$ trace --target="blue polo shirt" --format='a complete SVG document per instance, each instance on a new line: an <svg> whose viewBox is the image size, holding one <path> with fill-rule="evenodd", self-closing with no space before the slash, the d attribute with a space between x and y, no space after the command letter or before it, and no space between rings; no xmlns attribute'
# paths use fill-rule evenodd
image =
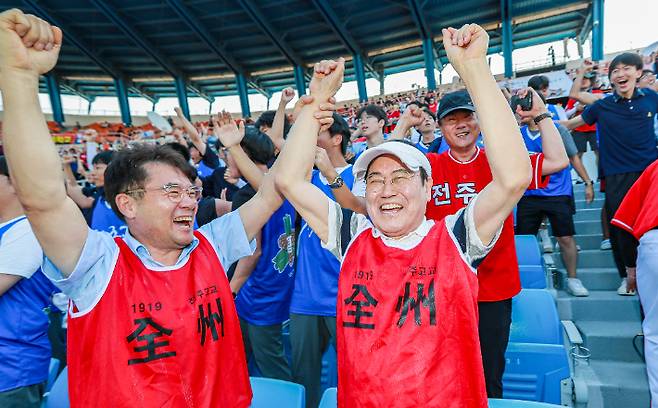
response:
<svg viewBox="0 0 658 408"><path fill-rule="evenodd" d="M642 171L658 158L658 150L656 146L656 136L653 128L655 116L658 112L658 94L654 90L637 88L630 99L623 98L615 92L608 96L587 107L582 114L583 120L590 125L596 123L599 139L600 167L605 176Z"/></svg>

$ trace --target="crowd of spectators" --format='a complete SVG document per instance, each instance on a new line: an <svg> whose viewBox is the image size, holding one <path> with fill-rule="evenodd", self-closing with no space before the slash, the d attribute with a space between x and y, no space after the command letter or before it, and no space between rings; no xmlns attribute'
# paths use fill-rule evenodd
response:
<svg viewBox="0 0 658 408"><path fill-rule="evenodd" d="M633 53L621 53L606 65L609 89L601 89L596 66L586 61L575 71L568 102L549 104L549 78L535 75L522 90L500 88L485 62L489 36L477 24L443 31L444 48L466 88L445 93L421 89L339 106L333 98L343 82L344 60L316 63L309 91L289 109L295 90L287 87L276 110L263 112L255 121L221 112L204 122L191 123L178 108L166 127L131 127L105 122L68 129L44 120L35 97L34 80L54 67L62 31L15 9L0 14L0 84L5 104L4 155L0 162L0 315L0 347L0 406L39 407L51 353L44 310L49 308L70 336L56 346L67 359L72 406L122 406L138 397L148 405L248 407L252 398L247 373L296 382L305 386L307 407L318 407L323 353L331 343L338 349L338 399L341 406L387 406L398 398L418 407L439 401L439 405L486 406L486 398L501 398L513 299L521 289L513 233L546 234L545 219L549 221L568 275L566 290L573 296L589 296L577 273L574 182L585 183L585 201L594 200L594 181L580 159L588 148L597 154L600 184L606 192L602 220L610 239L600 247L612 250L620 277L619 296L633 296L638 289L644 308L647 364L652 395L658 400L658 309L656 257L658 210L654 200L641 199L655 193L658 98L654 53L650 62ZM291 362L283 347L283 324L290 321ZM61 291L70 301L68 308L52 296ZM421 342L423 353L404 353ZM411 375L418 381L400 384Z"/></svg>

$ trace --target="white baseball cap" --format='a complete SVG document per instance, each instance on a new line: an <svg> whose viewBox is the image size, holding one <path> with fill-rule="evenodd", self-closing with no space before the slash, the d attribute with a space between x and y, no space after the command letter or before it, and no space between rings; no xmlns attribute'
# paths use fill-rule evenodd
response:
<svg viewBox="0 0 658 408"><path fill-rule="evenodd" d="M356 161L353 167L353 172L357 180L361 181L365 179L366 173L370 163L378 157L384 155L392 155L396 157L410 170L416 172L423 168L431 180L431 166L426 156L414 146L405 142L393 140L383 143L373 148L368 149L361 154Z"/></svg>

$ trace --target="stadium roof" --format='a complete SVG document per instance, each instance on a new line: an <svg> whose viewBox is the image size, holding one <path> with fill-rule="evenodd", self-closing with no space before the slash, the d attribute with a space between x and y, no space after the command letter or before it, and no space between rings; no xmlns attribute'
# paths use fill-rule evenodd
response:
<svg viewBox="0 0 658 408"><path fill-rule="evenodd" d="M65 41L55 72L63 94L75 94L90 99L96 96L116 96L114 78L123 78L130 96L145 97L151 100L176 96L175 77L182 78L190 96L212 97L237 94L236 72L245 77L250 93L258 92L267 95L295 84L294 67L303 70L306 78L310 78L311 64L321 59L343 56L347 59L346 81L354 80L353 55L362 56L367 77L373 78L425 67L421 38L431 38L435 67L448 63L441 42L441 28L449 25L457 27L469 21L484 25L491 37L489 53L499 53L502 49L501 4L508 1L511 6L513 49L570 38L584 39L591 29L592 1L546 0L407 0L96 0L0 0L1 9L16 7L39 16L61 27L64 31ZM42 81L42 91L47 93L46 82Z"/></svg>

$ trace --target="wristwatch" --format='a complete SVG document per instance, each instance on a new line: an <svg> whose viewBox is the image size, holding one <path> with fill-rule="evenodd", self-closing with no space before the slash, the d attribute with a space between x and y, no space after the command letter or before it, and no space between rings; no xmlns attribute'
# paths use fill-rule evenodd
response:
<svg viewBox="0 0 658 408"><path fill-rule="evenodd" d="M551 118L552 116L553 115L549 112L545 112L541 114L532 119L536 125L537 124L543 120L547 118Z"/></svg>
<svg viewBox="0 0 658 408"><path fill-rule="evenodd" d="M591 180L587 180L589 181L584 181L585 186L593 186L594 182Z"/></svg>
<svg viewBox="0 0 658 408"><path fill-rule="evenodd" d="M344 185L344 181L340 175L338 175L330 184L329 182L329 187L332 189L337 189L343 186Z"/></svg>

